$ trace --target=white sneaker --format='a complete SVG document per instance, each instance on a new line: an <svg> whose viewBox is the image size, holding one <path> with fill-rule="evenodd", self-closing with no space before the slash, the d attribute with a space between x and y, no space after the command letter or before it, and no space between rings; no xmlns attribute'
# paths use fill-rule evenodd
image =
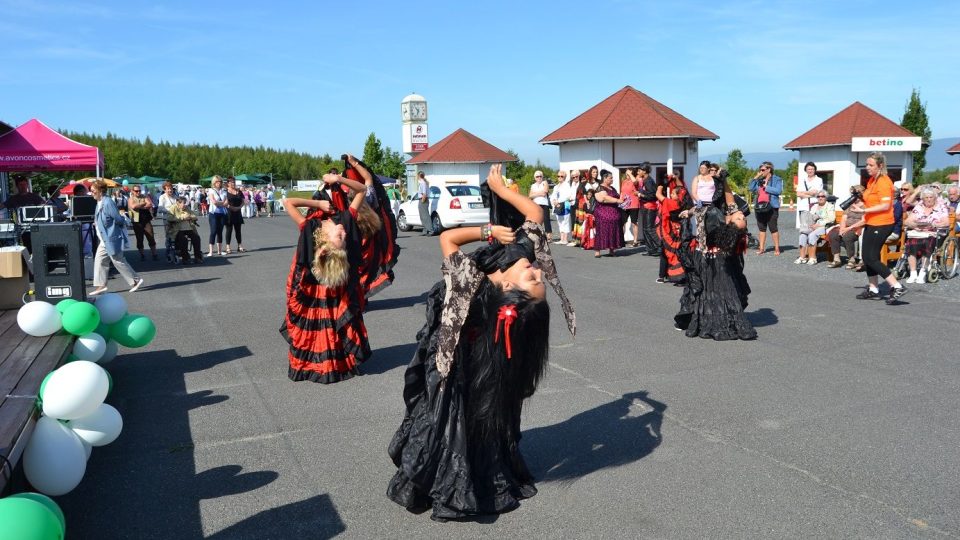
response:
<svg viewBox="0 0 960 540"><path fill-rule="evenodd" d="M921 284L925 283L926 271L922 271L920 272L919 272L916 280L915 283Z"/></svg>
<svg viewBox="0 0 960 540"><path fill-rule="evenodd" d="M815 257L811 257L807 262L808 265L815 265L819 262L818 261Z"/></svg>
<svg viewBox="0 0 960 540"><path fill-rule="evenodd" d="M807 261L808 260L802 257L798 257L794 262L794 264L798 264L797 265L806 263Z"/></svg>
<svg viewBox="0 0 960 540"><path fill-rule="evenodd" d="M144 282L144 278L138 278L135 282L135 283L128 292L135 292L142 286Z"/></svg>
<svg viewBox="0 0 960 540"><path fill-rule="evenodd" d="M574 241L571 241L566 244L568 246L575 246L578 244Z"/></svg>
<svg viewBox="0 0 960 540"><path fill-rule="evenodd" d="M916 283L917 281L917 275L915 272L910 274L910 276L906 279L906 283Z"/></svg>

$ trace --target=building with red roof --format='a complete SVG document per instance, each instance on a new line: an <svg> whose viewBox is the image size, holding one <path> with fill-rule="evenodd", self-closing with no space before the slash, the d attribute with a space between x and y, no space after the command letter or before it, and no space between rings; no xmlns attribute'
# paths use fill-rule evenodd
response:
<svg viewBox="0 0 960 540"><path fill-rule="evenodd" d="M682 177L693 177L696 173L699 140L717 140L717 135L652 98L628 85L563 125L540 140L541 144L555 144L560 150L560 169L586 169L594 165L618 174L620 169L648 162L655 167L658 178L664 176L668 171L676 169Z"/></svg>
<svg viewBox="0 0 960 540"><path fill-rule="evenodd" d="M416 165L418 170L424 173L431 184L462 183L479 185L486 177L492 164L502 164L518 160L513 156L465 130L460 128L406 162L409 165Z"/></svg>
<svg viewBox="0 0 960 540"><path fill-rule="evenodd" d="M851 186L859 183L866 159L874 152L883 152L890 176L895 182L912 179L913 152L921 149L923 145L928 143L905 128L857 101L784 145L784 149L800 151L797 175L801 179L807 177L803 170L806 163L813 162L817 167L817 175L823 179L826 190L840 197L846 196Z"/></svg>
<svg viewBox="0 0 960 540"><path fill-rule="evenodd" d="M955 155L960 154L960 143L959 143L949 148L946 152L950 155Z"/></svg>

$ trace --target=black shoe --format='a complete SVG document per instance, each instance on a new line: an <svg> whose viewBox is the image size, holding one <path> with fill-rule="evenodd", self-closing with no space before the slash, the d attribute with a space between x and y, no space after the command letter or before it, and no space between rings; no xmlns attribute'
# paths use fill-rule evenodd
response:
<svg viewBox="0 0 960 540"><path fill-rule="evenodd" d="M868 286L863 292L859 293L855 298L863 300L874 299L880 299L880 293L871 291Z"/></svg>
<svg viewBox="0 0 960 540"><path fill-rule="evenodd" d="M894 287L891 292L889 298L886 299L886 305L893 305L899 303L899 299L904 296L907 292L906 288L901 286L900 288Z"/></svg>

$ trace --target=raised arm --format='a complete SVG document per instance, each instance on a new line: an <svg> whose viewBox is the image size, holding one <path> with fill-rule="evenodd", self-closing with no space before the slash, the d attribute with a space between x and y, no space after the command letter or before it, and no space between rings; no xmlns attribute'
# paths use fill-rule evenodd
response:
<svg viewBox="0 0 960 540"><path fill-rule="evenodd" d="M543 213L540 207L533 200L514 191L508 188L504 183L502 175L502 166L498 164L491 166L487 179L488 187L499 197L523 214L527 220L542 224L543 220Z"/></svg>
<svg viewBox="0 0 960 540"><path fill-rule="evenodd" d="M332 208L329 201L295 198L286 198L283 202L286 211L288 215L298 226L306 220L305 216L299 212L299 208L318 208L328 212Z"/></svg>
<svg viewBox="0 0 960 540"><path fill-rule="evenodd" d="M346 186L355 192L359 192L362 194L366 192L366 185L357 181L332 173L328 173L323 176L323 180L328 186L338 182Z"/></svg>
<svg viewBox="0 0 960 540"><path fill-rule="evenodd" d="M369 186L373 185L373 176L371 172L365 167L361 165L359 161L351 154L347 154L347 161L361 176L364 180L365 185Z"/></svg>
<svg viewBox="0 0 960 540"><path fill-rule="evenodd" d="M496 225L491 226L490 225L479 227L463 227L447 230L441 233L439 241L443 257L447 257L464 245L476 241L486 240L487 227L491 227L489 233L497 240L504 244L513 243L515 239L515 234L509 227Z"/></svg>

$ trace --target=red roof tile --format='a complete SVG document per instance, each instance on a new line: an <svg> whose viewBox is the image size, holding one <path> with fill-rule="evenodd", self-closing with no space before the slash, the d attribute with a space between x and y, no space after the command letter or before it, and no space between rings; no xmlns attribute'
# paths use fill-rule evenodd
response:
<svg viewBox="0 0 960 540"><path fill-rule="evenodd" d="M946 151L948 154L953 155L960 153L960 143L958 143L950 148Z"/></svg>
<svg viewBox="0 0 960 540"><path fill-rule="evenodd" d="M544 144L554 144L566 141L593 139L649 138L689 137L700 139L718 139L717 135L630 86L624 88L602 101L540 140Z"/></svg>
<svg viewBox="0 0 960 540"><path fill-rule="evenodd" d="M460 128L424 151L407 162L409 164L434 163L471 163L494 162L512 162L518 160L516 158L461 128Z"/></svg>
<svg viewBox="0 0 960 540"><path fill-rule="evenodd" d="M913 133L857 101L800 136L786 144L784 148L789 150L802 148L826 146L850 145L853 137L915 137Z"/></svg>

